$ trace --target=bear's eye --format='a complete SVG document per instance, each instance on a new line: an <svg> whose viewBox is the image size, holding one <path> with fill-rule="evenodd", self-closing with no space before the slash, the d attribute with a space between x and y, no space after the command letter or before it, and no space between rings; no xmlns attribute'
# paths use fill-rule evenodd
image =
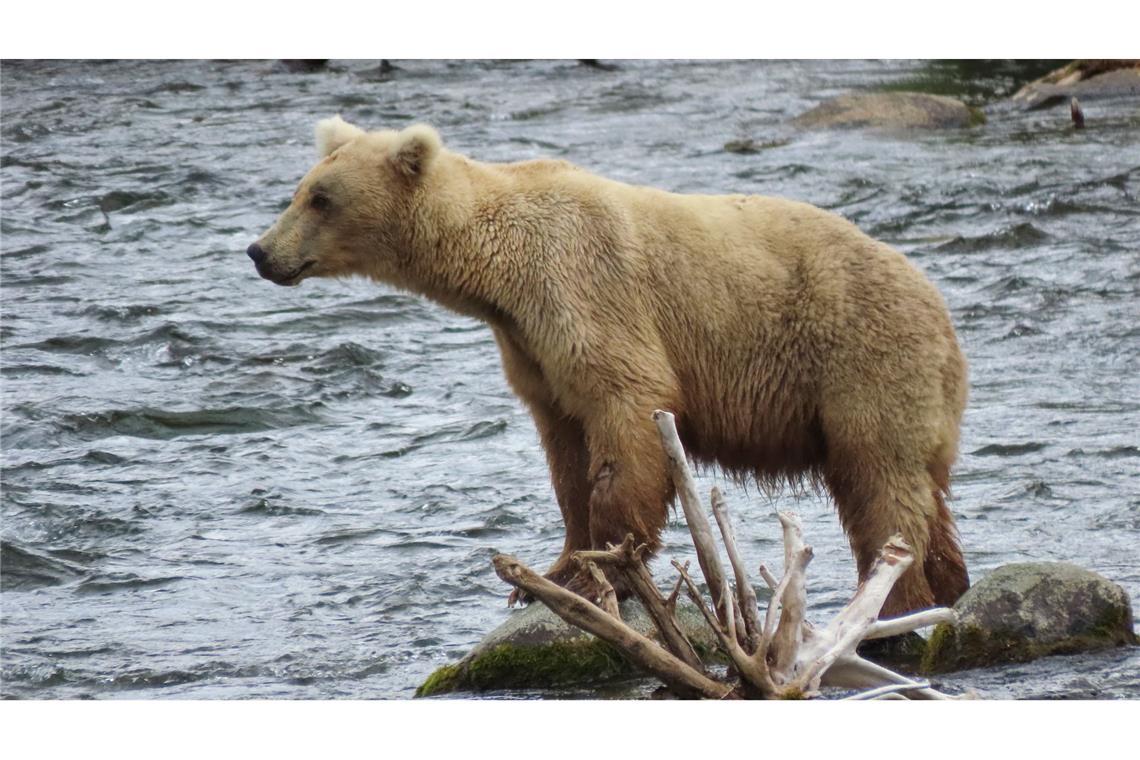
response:
<svg viewBox="0 0 1140 760"><path fill-rule="evenodd" d="M327 195L320 193L315 193L310 196L309 203L310 207L319 211L327 210L330 206L330 201Z"/></svg>

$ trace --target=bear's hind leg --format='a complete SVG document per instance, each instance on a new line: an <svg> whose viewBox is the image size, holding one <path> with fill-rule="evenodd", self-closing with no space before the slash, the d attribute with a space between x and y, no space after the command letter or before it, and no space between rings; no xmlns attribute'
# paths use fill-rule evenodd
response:
<svg viewBox="0 0 1140 760"><path fill-rule="evenodd" d="M880 613L880 617L887 618L933 606L936 601L924 567L931 543L931 526L938 516L932 493L932 483L925 469L911 474L878 463L846 459L841 462L830 461L825 471L825 479L835 501L841 522L848 536L857 563L860 583L865 579L884 545L892 535L899 532L914 552L914 563L896 583Z"/></svg>
<svg viewBox="0 0 1140 760"><path fill-rule="evenodd" d="M936 510L929 529L930 538L924 562L924 572L933 595L934 604L941 606L953 606L969 587L969 578L953 517L945 502L942 489L937 487L932 494Z"/></svg>

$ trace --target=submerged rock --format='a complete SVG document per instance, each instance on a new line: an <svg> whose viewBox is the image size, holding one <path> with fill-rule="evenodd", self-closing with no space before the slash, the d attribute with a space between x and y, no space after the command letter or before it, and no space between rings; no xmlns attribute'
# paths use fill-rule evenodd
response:
<svg viewBox="0 0 1140 760"><path fill-rule="evenodd" d="M17 590L25 590L69 583L83 577L86 573L85 569L77 564L54 557L46 553L40 553L12 541L2 540L0 544L0 587L5 592Z"/></svg>
<svg viewBox="0 0 1140 760"><path fill-rule="evenodd" d="M1068 563L1025 563L1002 566L972 587L954 606L960 620L955 626L939 625L927 641L916 634L869 642L858 650L863 656L890 667L934 673L1032 660L1046 655L1078 653L1137 643L1130 600L1122 588L1099 575ZM416 691L417 698L460 692L563 689L581 686L592 690L643 675L610 645L562 621L540 602L515 612L458 662L437 669ZM677 622L704 662L723 664L714 635L695 606L686 599L679 600ZM621 604L622 619L640 632L656 639L656 629L638 601L629 599Z"/></svg>
<svg viewBox="0 0 1140 760"><path fill-rule="evenodd" d="M394 76L396 72L402 71L402 68L393 64L388 59L382 59L379 65L366 69L355 72L356 76L366 81L379 82L386 81Z"/></svg>
<svg viewBox="0 0 1140 760"><path fill-rule="evenodd" d="M328 65L328 59L281 59L279 63L286 71L293 73L314 73L326 70Z"/></svg>
<svg viewBox="0 0 1140 760"><path fill-rule="evenodd" d="M608 72L617 71L619 70L619 66L611 63L605 63L597 59L578 59L579 64L586 67Z"/></svg>
<svg viewBox="0 0 1140 760"><path fill-rule="evenodd" d="M960 128L984 123L985 118L981 111L950 97L913 92L883 92L844 95L827 101L796 117L792 122L797 126L809 128L849 128L862 127L907 129Z"/></svg>
<svg viewBox="0 0 1140 760"><path fill-rule="evenodd" d="M751 154L758 153L764 150L781 147L788 144L790 140L784 139L777 139L765 141L757 141L751 138L739 138L725 143L723 148L726 152L740 154Z"/></svg>
<svg viewBox="0 0 1140 760"><path fill-rule="evenodd" d="M1011 99L1027 110L1043 109L1071 102L1073 98L1089 101L1098 99L1118 97L1140 97L1140 60L1078 60L1024 86Z"/></svg>
<svg viewBox="0 0 1140 760"><path fill-rule="evenodd" d="M506 621L490 633L459 662L439 668L416 690L416 697L424 697L456 692L476 692L509 689L542 689L580 684L593 685L639 676L640 672L610 645L564 622L541 603L536 602L523 609L512 613ZM714 656L715 638L696 606L684 599L678 601L677 618L682 630L703 660ZM638 632L656 638L652 621L637 600L627 600L621 604L622 619Z"/></svg>
<svg viewBox="0 0 1140 760"><path fill-rule="evenodd" d="M1074 653L1138 643L1133 628L1133 617L1129 598L1121 587L1097 574L1068 563L1019 563L1001 567L973 586L954 606L960 620L955 626L942 625L936 628L929 641L922 665L925 672L940 672L1012 662L1024 662L1048 655Z"/></svg>

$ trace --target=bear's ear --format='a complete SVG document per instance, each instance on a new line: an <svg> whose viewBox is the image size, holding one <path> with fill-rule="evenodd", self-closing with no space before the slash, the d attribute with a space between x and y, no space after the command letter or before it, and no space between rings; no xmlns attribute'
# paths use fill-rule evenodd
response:
<svg viewBox="0 0 1140 760"><path fill-rule="evenodd" d="M425 171L442 147L441 139L436 131L430 126L418 124L406 128L398 133L392 151L392 161L396 168L405 175L411 177L419 176Z"/></svg>
<svg viewBox="0 0 1140 760"><path fill-rule="evenodd" d="M333 117L319 121L316 126L315 133L317 150L320 158L327 157L338 148L350 141L365 134L363 130L344 121L338 115Z"/></svg>

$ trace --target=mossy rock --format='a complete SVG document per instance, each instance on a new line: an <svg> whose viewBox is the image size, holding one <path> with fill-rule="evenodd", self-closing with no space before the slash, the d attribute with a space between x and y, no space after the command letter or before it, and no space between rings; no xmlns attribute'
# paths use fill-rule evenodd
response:
<svg viewBox="0 0 1140 760"><path fill-rule="evenodd" d="M975 126L986 121L980 109L970 107L955 98L916 92L872 92L844 95L826 101L795 118L792 124L807 128L859 128L920 129L959 128Z"/></svg>
<svg viewBox="0 0 1140 760"><path fill-rule="evenodd" d="M1024 662L1048 655L1077 653L1137 643L1130 600L1122 588L1099 575L1068 563L1021 563L1002 566L971 588L954 606L959 618L957 625L939 625L930 637L922 663L923 672L934 673L1014 662Z"/></svg>
<svg viewBox="0 0 1140 760"><path fill-rule="evenodd" d="M511 614L507 621L491 632L467 655L458 662L438 669L415 691L418 698L458 692L549 689L583 685L595 686L640 676L641 672L610 645L565 623L542 604L537 602ZM687 635L700 656L707 661L717 661L715 637L694 605L682 599L678 605L677 618L683 632ZM622 619L637 631L655 638L655 631L648 615L636 600L627 600L621 604Z"/></svg>

